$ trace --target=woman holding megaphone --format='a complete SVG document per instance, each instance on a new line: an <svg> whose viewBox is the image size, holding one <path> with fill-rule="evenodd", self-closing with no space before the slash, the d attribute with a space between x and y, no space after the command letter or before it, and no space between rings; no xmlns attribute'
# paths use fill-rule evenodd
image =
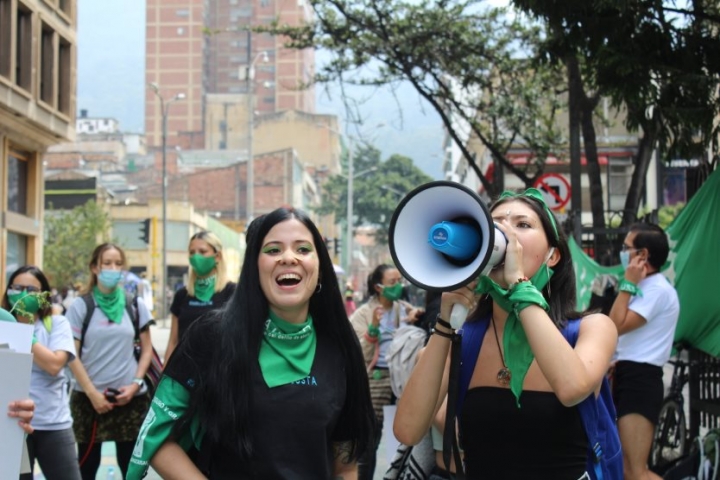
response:
<svg viewBox="0 0 720 480"><path fill-rule="evenodd" d="M617 341L617 331L608 317L601 314L583 315L575 311L576 289L574 271L566 239L537 189L531 189L521 194L505 193L490 209L495 226L507 237L505 260L488 274L455 291L443 293L440 314L430 339L407 384L399 402L394 424L395 435L401 443L415 445L428 430L447 393L449 424L458 426L467 478L515 479L520 478L567 480L591 478L588 466L588 441L577 405L600 389ZM451 376L450 345L461 341L449 322L455 304L470 310L463 330L462 357L454 359L460 374ZM579 329L574 348L564 334L568 321L580 318ZM467 356L469 332L480 332L474 339L476 358ZM445 448L456 437L451 433L445 437Z"/></svg>

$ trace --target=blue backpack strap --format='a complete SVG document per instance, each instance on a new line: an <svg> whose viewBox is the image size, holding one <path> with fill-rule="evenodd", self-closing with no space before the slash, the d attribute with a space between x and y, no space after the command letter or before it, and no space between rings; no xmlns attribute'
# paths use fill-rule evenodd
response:
<svg viewBox="0 0 720 480"><path fill-rule="evenodd" d="M489 325L489 317L473 322L467 322L463 325L462 330L461 364L460 371L456 412L459 417L461 413L465 396L469 388L469 386L479 354L483 339Z"/></svg>
<svg viewBox="0 0 720 480"><path fill-rule="evenodd" d="M594 394L590 395L577 406L589 443L590 456L593 460L592 467L595 474L595 479L600 480L604 480L604 475L601 460L604 454L600 441L601 437L600 433L598 429L599 423L600 408L608 410L607 415L614 419L616 415L608 381L604 378L601 385L599 401ZM562 328L562 333L570 344L574 348L578 338L581 319L568 320L566 327Z"/></svg>

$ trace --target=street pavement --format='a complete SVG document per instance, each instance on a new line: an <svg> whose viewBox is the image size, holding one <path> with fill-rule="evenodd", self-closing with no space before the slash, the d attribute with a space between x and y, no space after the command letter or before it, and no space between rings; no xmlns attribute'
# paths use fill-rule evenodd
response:
<svg viewBox="0 0 720 480"><path fill-rule="evenodd" d="M117 466L115 454L115 445L111 442L104 442L102 450L102 454L101 465L95 480L122 480L122 474ZM161 358L163 358L169 338L170 330L170 320L159 320L156 325L151 326L151 337L154 346ZM384 432L382 441L378 450L377 466L374 480L381 480L384 473L388 469L390 459L386 458L386 443L385 436L387 432ZM162 478L155 472L151 468L144 480L159 480ZM35 480L46 480L40 471L38 472L36 467ZM113 468L114 476L108 476L108 471Z"/></svg>

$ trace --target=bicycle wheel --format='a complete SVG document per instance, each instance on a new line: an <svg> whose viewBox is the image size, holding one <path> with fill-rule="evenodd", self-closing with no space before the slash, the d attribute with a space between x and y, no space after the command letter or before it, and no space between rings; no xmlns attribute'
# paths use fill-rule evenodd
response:
<svg viewBox="0 0 720 480"><path fill-rule="evenodd" d="M666 399L663 403L659 416L659 420L656 427L651 451L650 468L661 470L670 463L680 458L685 454L687 446L687 432L685 415L681 405L676 399Z"/></svg>

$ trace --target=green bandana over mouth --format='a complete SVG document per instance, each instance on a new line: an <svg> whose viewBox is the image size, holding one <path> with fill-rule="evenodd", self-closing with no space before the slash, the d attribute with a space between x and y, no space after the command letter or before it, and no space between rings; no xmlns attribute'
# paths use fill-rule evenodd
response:
<svg viewBox="0 0 720 480"><path fill-rule="evenodd" d="M315 356L317 341L316 333L314 329L312 317L308 315L306 322L299 324L290 323L281 319L271 311L265 326L264 338L261 343L259 357L259 364L266 384L271 388L300 380L307 377L310 373Z"/></svg>
<svg viewBox="0 0 720 480"><path fill-rule="evenodd" d="M123 288L115 288L109 293L103 293L96 285L93 289L93 295L100 309L107 317L110 321L116 324L120 324L124 313L126 300Z"/></svg>

